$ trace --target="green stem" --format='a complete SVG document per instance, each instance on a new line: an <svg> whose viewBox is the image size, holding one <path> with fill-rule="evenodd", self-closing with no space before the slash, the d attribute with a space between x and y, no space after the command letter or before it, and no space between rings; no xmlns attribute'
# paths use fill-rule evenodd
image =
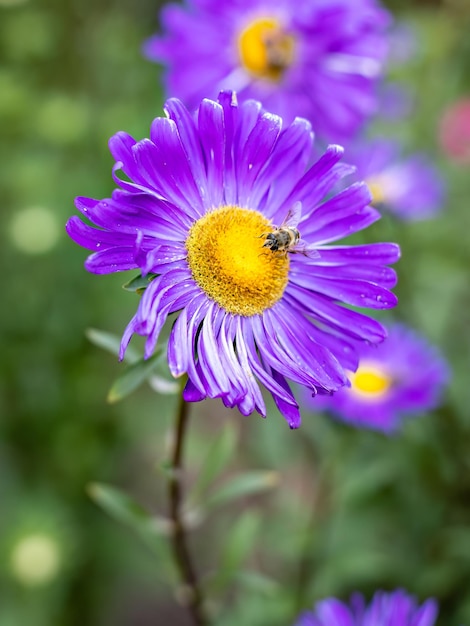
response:
<svg viewBox="0 0 470 626"><path fill-rule="evenodd" d="M189 406L181 395L176 419L175 432L171 457L171 470L168 491L170 510L170 516L172 524L172 545L175 559L185 590L185 602L195 626L207 626L208 622L203 609L203 597L196 572L188 549L186 533L182 516L183 494L182 478L183 462L183 447L189 413Z"/></svg>

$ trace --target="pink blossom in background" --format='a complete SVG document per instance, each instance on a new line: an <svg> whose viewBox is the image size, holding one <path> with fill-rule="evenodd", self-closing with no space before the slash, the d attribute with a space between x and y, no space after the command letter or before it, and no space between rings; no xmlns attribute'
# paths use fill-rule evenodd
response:
<svg viewBox="0 0 470 626"><path fill-rule="evenodd" d="M463 164L470 164L470 96L459 100L450 105L444 112L441 119L439 133L440 144L443 151L449 159L455 162Z"/></svg>

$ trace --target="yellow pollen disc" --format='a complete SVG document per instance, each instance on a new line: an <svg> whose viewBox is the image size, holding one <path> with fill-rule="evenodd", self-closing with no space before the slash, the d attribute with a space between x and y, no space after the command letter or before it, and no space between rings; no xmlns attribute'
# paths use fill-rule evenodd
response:
<svg viewBox="0 0 470 626"><path fill-rule="evenodd" d="M269 221L258 211L232 206L224 206L206 214L193 224L186 242L188 253L188 262L194 279L205 293L229 313L246 316L258 314L271 307L281 298L288 281L289 260L287 254L277 254L262 246L267 239L261 235L272 232L273 228Z"/></svg>
<svg viewBox="0 0 470 626"><path fill-rule="evenodd" d="M250 23L240 34L238 44L240 59L244 68L256 77L276 81L280 80L285 70L291 65L294 55L295 40L292 36L285 33L276 19L270 18L261 18Z"/></svg>
<svg viewBox="0 0 470 626"><path fill-rule="evenodd" d="M385 393L390 387L392 382L390 377L384 372L374 367L365 365L359 367L355 373L350 373L349 376L351 383L351 390L363 396L376 397Z"/></svg>
<svg viewBox="0 0 470 626"><path fill-rule="evenodd" d="M386 195L383 182L381 181L379 177L375 177L377 178L372 178L366 181L372 196L372 204L377 205L384 203L386 200Z"/></svg>

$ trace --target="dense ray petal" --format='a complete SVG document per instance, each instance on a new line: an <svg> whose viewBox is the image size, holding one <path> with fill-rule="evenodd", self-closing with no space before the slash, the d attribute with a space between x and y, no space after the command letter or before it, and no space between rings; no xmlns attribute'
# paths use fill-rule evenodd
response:
<svg viewBox="0 0 470 626"><path fill-rule="evenodd" d="M201 134L201 138L206 166L207 176L207 188L210 194L207 199L207 208L215 208L224 204L224 185L223 187L225 164L224 165L225 153L225 145L223 127L223 110L220 104L206 99L201 102L198 113L198 123Z"/></svg>

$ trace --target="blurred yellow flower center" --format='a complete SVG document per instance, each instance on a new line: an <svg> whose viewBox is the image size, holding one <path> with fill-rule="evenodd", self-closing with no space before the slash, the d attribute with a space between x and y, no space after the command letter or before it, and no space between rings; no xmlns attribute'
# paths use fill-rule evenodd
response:
<svg viewBox="0 0 470 626"><path fill-rule="evenodd" d="M289 260L287 255L277 254L263 247L265 240L261 235L272 232L273 228L269 221L258 211L232 206L224 206L202 216L192 227L186 242L188 253L188 262L194 279L207 295L229 313L246 316L258 314L271 307L281 298L288 281Z"/></svg>
<svg viewBox="0 0 470 626"><path fill-rule="evenodd" d="M370 179L366 181L372 196L372 204L376 205L383 204L386 200L386 195L383 182L380 177L376 177Z"/></svg>
<svg viewBox="0 0 470 626"><path fill-rule="evenodd" d="M241 32L238 42L239 53L242 65L249 72L255 76L273 81L279 81L287 68L291 65L294 55L295 39L285 32L278 21L272 18L262 18L252 22Z"/></svg>
<svg viewBox="0 0 470 626"><path fill-rule="evenodd" d="M349 377L352 391L364 396L376 396L384 394L388 390L391 385L391 378L384 372L370 365L361 365L355 373L349 373Z"/></svg>

